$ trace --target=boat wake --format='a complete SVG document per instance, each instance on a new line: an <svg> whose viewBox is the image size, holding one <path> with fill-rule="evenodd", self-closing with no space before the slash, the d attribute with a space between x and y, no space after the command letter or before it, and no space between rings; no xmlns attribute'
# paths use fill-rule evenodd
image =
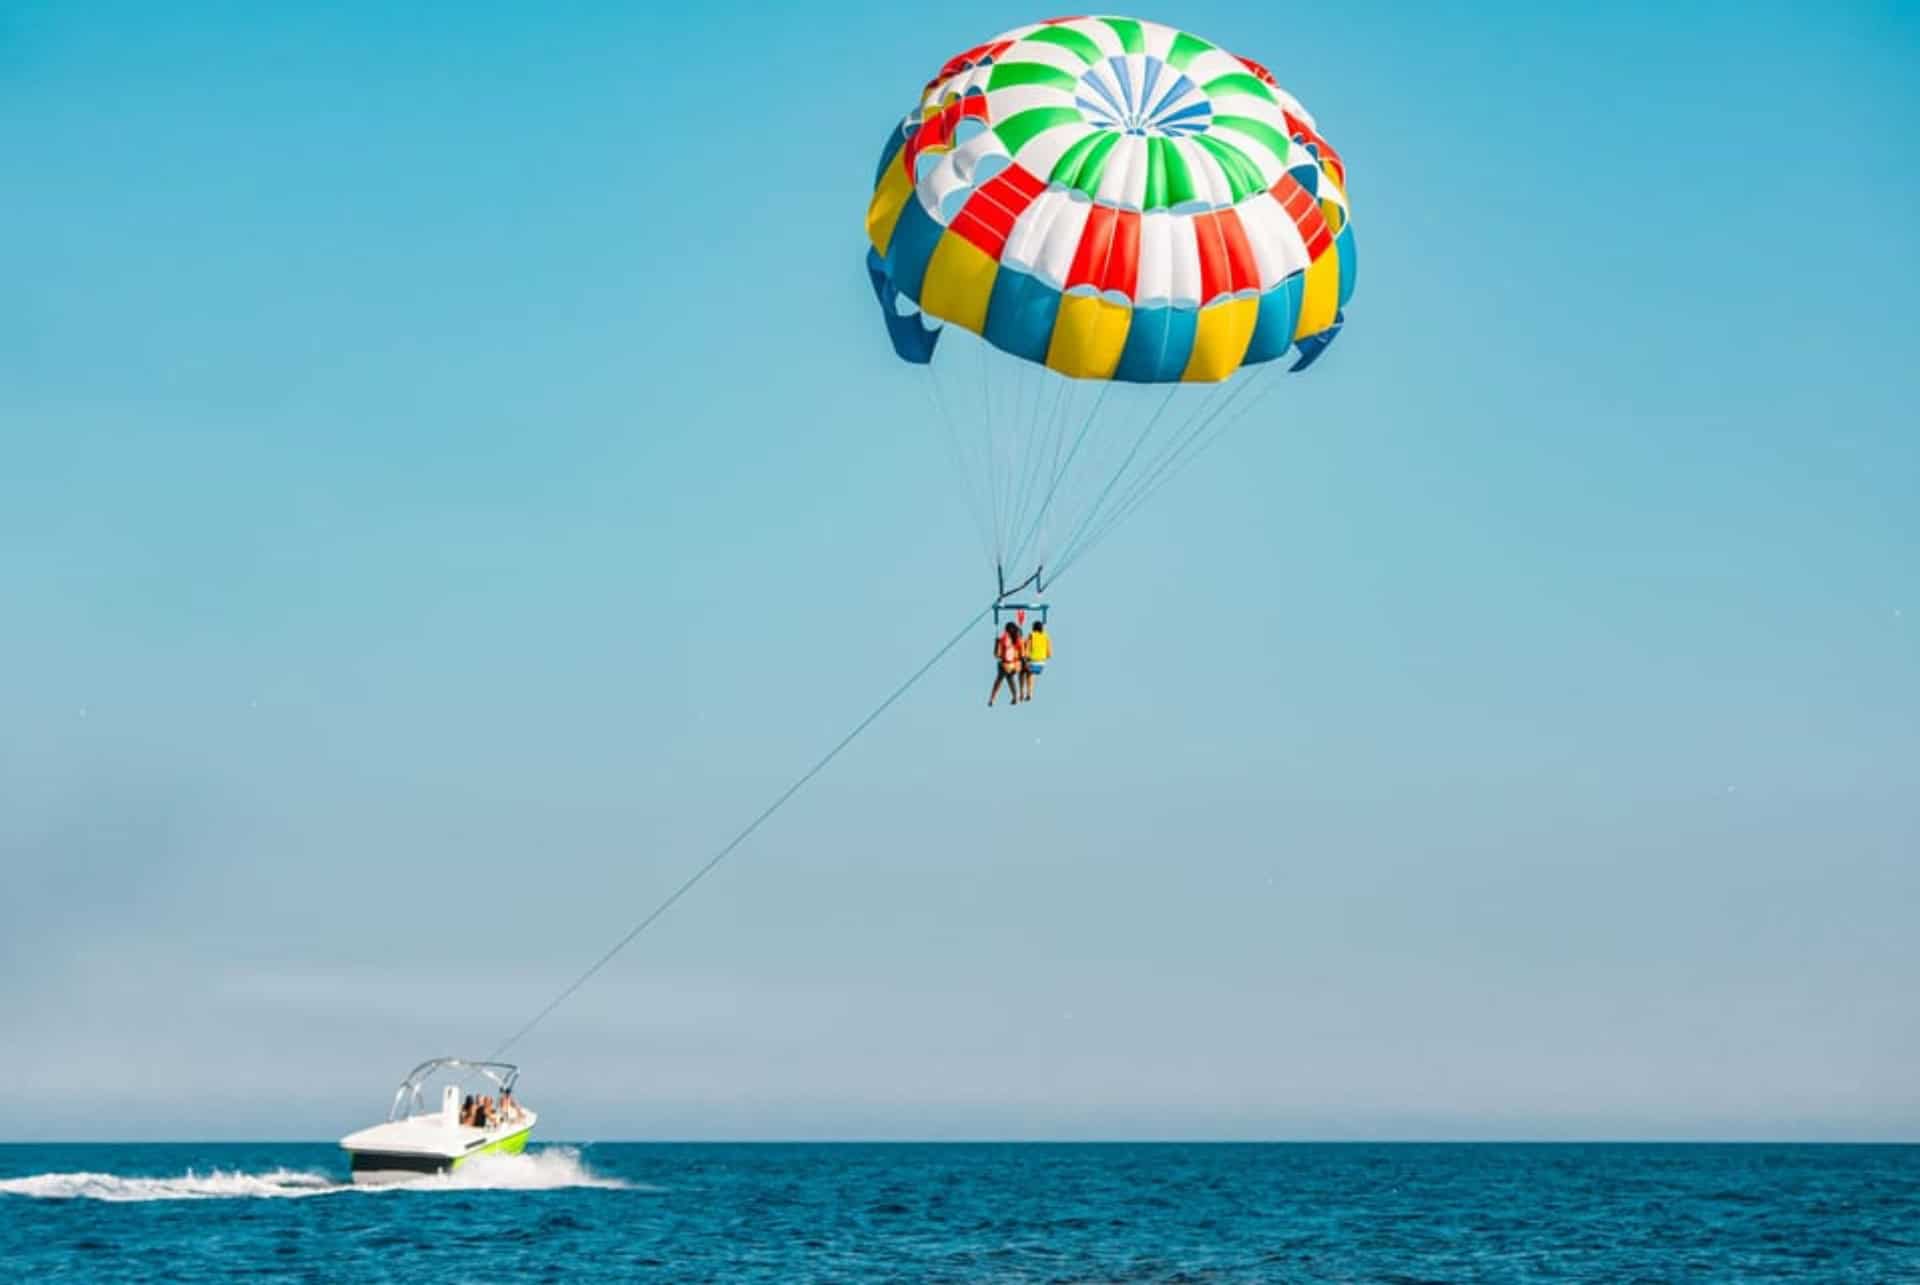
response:
<svg viewBox="0 0 1920 1285"><path fill-rule="evenodd" d="M552 1145L520 1154L489 1153L472 1157L456 1171L389 1186L386 1190L416 1191L441 1189L456 1190L540 1190L572 1188L634 1189L634 1184L596 1173L587 1166L576 1148Z"/></svg>
<svg viewBox="0 0 1920 1285"><path fill-rule="evenodd" d="M11 1195L53 1200L86 1199L115 1202L236 1198L291 1198L321 1195L344 1189L336 1178L317 1173L275 1168L265 1173L253 1174L216 1170L200 1175L191 1170L179 1177L138 1177L92 1172L50 1173L0 1180L0 1196Z"/></svg>
<svg viewBox="0 0 1920 1285"><path fill-rule="evenodd" d="M425 1175L416 1180L381 1186L353 1186L332 1174L278 1168L257 1174L216 1170L171 1177L128 1176L91 1172L48 1173L0 1180L0 1197L9 1195L50 1200L88 1199L109 1202L303 1198L352 1192L364 1194L502 1189L523 1191L574 1188L632 1189L632 1184L592 1172L572 1147L548 1147L518 1155L493 1154L474 1157L453 1174Z"/></svg>

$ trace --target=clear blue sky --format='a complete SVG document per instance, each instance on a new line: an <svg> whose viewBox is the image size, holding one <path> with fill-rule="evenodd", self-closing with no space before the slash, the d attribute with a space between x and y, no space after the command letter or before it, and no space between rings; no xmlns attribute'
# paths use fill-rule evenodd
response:
<svg viewBox="0 0 1920 1285"><path fill-rule="evenodd" d="M519 1051L555 1136L1920 1136L1920 443L1920 254L1920 14L1912 5L1266 6L1187 0L1155 16L1261 58L1311 108L1349 163L1363 274L1341 343L1086 562L1060 597L1059 662L1030 710L984 712L985 640L935 673L766 831ZM978 608L987 575L920 395L879 334L859 259L874 148L925 76L949 53L1039 14L1021 6L688 6L675 18L635 5L25 5L0 13L0 1010L12 1136L333 1136L365 1121L417 1057L492 1047Z"/></svg>

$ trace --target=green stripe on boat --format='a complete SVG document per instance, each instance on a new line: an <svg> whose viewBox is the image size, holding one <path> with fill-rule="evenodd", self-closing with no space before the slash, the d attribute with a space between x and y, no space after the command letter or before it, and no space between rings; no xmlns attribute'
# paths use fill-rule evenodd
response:
<svg viewBox="0 0 1920 1285"><path fill-rule="evenodd" d="M493 1154L522 1154L530 1135L530 1129L524 1129L519 1132L499 1139L468 1154L453 1159L450 1169L457 1169L466 1162L478 1156Z"/></svg>

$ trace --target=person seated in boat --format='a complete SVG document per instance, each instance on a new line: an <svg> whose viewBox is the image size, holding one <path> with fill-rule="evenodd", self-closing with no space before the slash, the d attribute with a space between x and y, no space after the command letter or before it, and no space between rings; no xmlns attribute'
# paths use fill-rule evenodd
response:
<svg viewBox="0 0 1920 1285"><path fill-rule="evenodd" d="M522 1118L524 1113L515 1098L511 1089L503 1090L500 1106L500 1112L503 1119L509 1122L516 1122Z"/></svg>
<svg viewBox="0 0 1920 1285"><path fill-rule="evenodd" d="M475 1095L467 1094L462 1104L458 1120L459 1126L468 1127L473 1126L476 1103Z"/></svg>
<svg viewBox="0 0 1920 1285"><path fill-rule="evenodd" d="M1035 621L1023 647L1024 659L1022 674L1022 699L1029 702L1032 698L1035 679L1043 672L1051 654L1051 643L1043 621Z"/></svg>

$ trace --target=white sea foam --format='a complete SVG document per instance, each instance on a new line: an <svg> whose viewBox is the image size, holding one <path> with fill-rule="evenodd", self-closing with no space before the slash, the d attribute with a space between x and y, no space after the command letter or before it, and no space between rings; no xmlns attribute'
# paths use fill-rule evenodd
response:
<svg viewBox="0 0 1920 1285"><path fill-rule="evenodd" d="M238 1198L300 1198L348 1192L375 1193L401 1191L542 1190L586 1187L624 1189L630 1184L591 1171L574 1148L549 1147L519 1155L488 1154L468 1160L456 1173L429 1175L392 1185L354 1186L327 1174L278 1168L257 1174L214 1170L202 1175L191 1170L177 1177L140 1177L90 1172L50 1173L0 1180L0 1194L52 1200L81 1199L120 1202Z"/></svg>
<svg viewBox="0 0 1920 1285"><path fill-rule="evenodd" d="M630 1184L593 1172L584 1162L578 1150L570 1147L547 1147L517 1155L497 1153L478 1155L462 1164L456 1172L425 1176L387 1189L416 1191L440 1188L455 1190L495 1189L534 1190L588 1187L587 1188L627 1189Z"/></svg>
<svg viewBox="0 0 1920 1285"><path fill-rule="evenodd" d="M50 1173L0 1180L0 1195L14 1195L45 1199L90 1199L114 1202L272 1197L283 1198L315 1196L342 1189L338 1180L322 1174L281 1168L257 1174L213 1170L203 1175L191 1170L179 1177L137 1177L91 1172Z"/></svg>

